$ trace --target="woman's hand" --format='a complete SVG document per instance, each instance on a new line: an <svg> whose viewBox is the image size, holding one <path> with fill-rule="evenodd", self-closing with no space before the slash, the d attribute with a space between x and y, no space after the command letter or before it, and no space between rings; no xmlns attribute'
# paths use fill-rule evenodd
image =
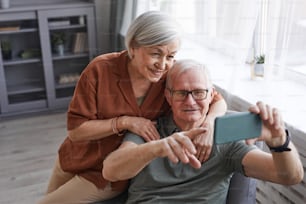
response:
<svg viewBox="0 0 306 204"><path fill-rule="evenodd" d="M201 127L207 128L206 129L205 133L198 136L194 139L193 140L194 145L196 146L197 152L196 156L202 163L208 159L211 153L214 139L213 137L214 133L214 124L215 118L219 116L224 115L227 109L227 105L225 101L222 97L222 96L217 94L218 93L214 91L215 89L213 88L214 98L216 98L221 97L221 100L214 101L214 102L210 104L209 111L203 124Z"/></svg>
<svg viewBox="0 0 306 204"><path fill-rule="evenodd" d="M118 128L122 130L125 129L138 135L144 138L145 141L148 142L154 140L160 139L160 136L156 128L156 122L150 120L142 117L122 116L118 119Z"/></svg>
<svg viewBox="0 0 306 204"><path fill-rule="evenodd" d="M206 131L201 134L197 136L193 139L193 142L197 150L196 156L201 163L205 162L209 157L211 153L212 149L213 141L214 123L213 121L207 120L203 123L202 127L206 129Z"/></svg>

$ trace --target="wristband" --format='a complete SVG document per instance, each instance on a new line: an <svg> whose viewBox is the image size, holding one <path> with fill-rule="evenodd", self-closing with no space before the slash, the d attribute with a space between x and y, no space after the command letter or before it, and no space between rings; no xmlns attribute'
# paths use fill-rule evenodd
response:
<svg viewBox="0 0 306 204"><path fill-rule="evenodd" d="M285 129L286 135L286 140L284 144L280 146L276 147L272 147L268 146L271 152L278 152L291 151L290 147L289 149L288 147L291 140L291 136L289 131L287 130L289 129Z"/></svg>

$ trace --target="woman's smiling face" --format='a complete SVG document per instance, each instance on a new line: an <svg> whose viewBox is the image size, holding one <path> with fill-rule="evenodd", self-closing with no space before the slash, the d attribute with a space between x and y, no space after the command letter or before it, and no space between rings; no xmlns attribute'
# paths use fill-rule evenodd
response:
<svg viewBox="0 0 306 204"><path fill-rule="evenodd" d="M139 47L131 49L133 50L132 66L136 69L135 71L144 78L152 82L156 82L160 80L163 75L173 66L175 60L174 58L179 48L179 40L175 40L169 44L163 45L154 46L146 47Z"/></svg>

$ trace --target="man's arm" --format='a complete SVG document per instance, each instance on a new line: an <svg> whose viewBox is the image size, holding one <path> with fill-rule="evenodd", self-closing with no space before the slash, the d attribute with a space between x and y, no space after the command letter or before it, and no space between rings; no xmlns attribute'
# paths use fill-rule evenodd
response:
<svg viewBox="0 0 306 204"><path fill-rule="evenodd" d="M245 155L242 162L246 175L252 177L277 183L285 185L291 185L299 183L303 179L304 173L303 166L299 157L298 151L290 140L288 147L292 151L275 152L267 153L260 150L255 150L251 151ZM285 130L283 121L279 112L275 109L270 108L269 106L260 102L255 106L251 108L250 107L250 111L260 114L264 124L263 128L262 133L259 139L264 141L270 147L277 147L281 146L285 144L288 136Z"/></svg>
<svg viewBox="0 0 306 204"><path fill-rule="evenodd" d="M288 147L291 148L291 151L279 153L277 152L272 153L272 154L264 152L260 150L254 150L247 153L243 160L243 164L246 176L257 178L263 180L281 184L286 185L291 185L299 183L303 178L304 173L302 165L295 147L291 142Z"/></svg>
<svg viewBox="0 0 306 204"><path fill-rule="evenodd" d="M201 128L197 128L189 131L177 133L162 139L141 144L137 144L129 141L124 142L119 148L113 152L104 160L102 174L107 180L114 181L130 179L136 175L146 166L154 159L158 157L168 157L172 162L176 163L180 161L184 163L188 163L195 168L200 168L201 164L194 155L197 152L191 140L193 138L198 134L202 134L205 129Z"/></svg>
<svg viewBox="0 0 306 204"><path fill-rule="evenodd" d="M102 173L104 178L111 181L115 181L129 179L135 176L149 163L156 157L155 149L157 145L155 141L150 142L139 145L135 143L127 141L123 143L118 149L113 152L104 160L103 165Z"/></svg>

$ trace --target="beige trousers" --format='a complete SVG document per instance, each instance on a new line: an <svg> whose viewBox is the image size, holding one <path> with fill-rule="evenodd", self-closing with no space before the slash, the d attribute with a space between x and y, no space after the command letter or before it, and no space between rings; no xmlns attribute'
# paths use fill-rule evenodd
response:
<svg viewBox="0 0 306 204"><path fill-rule="evenodd" d="M63 171L60 166L59 160L57 157L51 178L49 182L48 188L46 194L43 199L38 202L40 204L53 204L57 203L64 204L79 204L90 203L109 199L114 197L120 194L120 192L111 191L110 184L103 189L98 189L94 184L82 177Z"/></svg>

